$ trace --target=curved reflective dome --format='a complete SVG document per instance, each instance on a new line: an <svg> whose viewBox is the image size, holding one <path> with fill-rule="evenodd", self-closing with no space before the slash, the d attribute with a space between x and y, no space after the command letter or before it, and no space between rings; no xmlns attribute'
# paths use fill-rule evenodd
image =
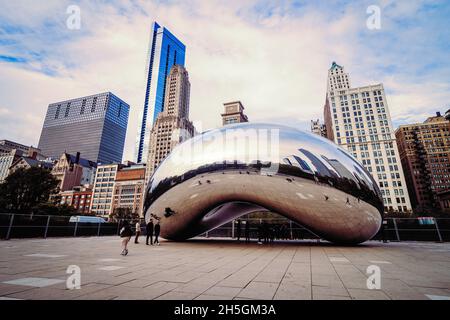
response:
<svg viewBox="0 0 450 320"><path fill-rule="evenodd" d="M370 174L349 153L330 141L319 136L289 127L271 124L241 123L205 132L177 146L161 164L151 178L146 193L144 209L147 223L152 217L161 221L161 237L173 240L184 240L198 235L248 213L259 211L269 211L278 213L302 225L323 238L333 242L354 244L366 241L376 234L381 224L383 205L380 190Z"/></svg>

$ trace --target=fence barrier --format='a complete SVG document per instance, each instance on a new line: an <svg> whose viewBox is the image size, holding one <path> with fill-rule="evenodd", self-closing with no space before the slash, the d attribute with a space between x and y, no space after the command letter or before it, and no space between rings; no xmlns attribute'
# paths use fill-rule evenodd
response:
<svg viewBox="0 0 450 320"><path fill-rule="evenodd" d="M50 237L110 236L119 234L121 223L117 222L96 223L70 222L70 216L30 215L7 213L0 213L0 239ZM442 218L422 217L424 218L387 218L379 232L374 236L372 240L403 241L432 241L443 242L450 241L450 218ZM300 225L285 218L273 219L264 219L268 223L269 237L279 240L321 239L319 237ZM260 235L260 225L263 219L253 219L241 218L239 223L235 220L199 236L202 237L212 237L238 238L245 239L245 223L250 223L249 234L251 239L258 239ZM142 235L145 235L145 220L140 219ZM135 221L131 225L135 230Z"/></svg>

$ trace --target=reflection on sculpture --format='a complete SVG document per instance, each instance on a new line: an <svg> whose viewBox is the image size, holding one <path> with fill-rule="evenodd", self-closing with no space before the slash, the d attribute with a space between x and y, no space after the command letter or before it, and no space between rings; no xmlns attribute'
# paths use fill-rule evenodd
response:
<svg viewBox="0 0 450 320"><path fill-rule="evenodd" d="M321 137L292 128L278 125L245 123L228 126L206 132L177 146L161 164L151 178L146 193L144 211L148 221L153 213L161 219L162 235L165 239L182 240L190 238L212 229L243 215L257 211L267 211L276 212L302 225L323 238L333 242L354 244L366 241L376 234L381 224L383 205L380 190L370 174L348 153L333 143Z"/></svg>

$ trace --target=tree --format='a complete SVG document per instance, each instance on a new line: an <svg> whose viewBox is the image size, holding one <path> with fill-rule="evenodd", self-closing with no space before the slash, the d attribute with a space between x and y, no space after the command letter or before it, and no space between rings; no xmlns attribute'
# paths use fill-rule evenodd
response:
<svg viewBox="0 0 450 320"><path fill-rule="evenodd" d="M24 169L22 168L17 170L7 177L4 182L0 186L0 208L8 211L24 213L31 213L32 209L38 205L47 202L52 194L56 194L58 190L59 181L52 175L48 169L36 167Z"/></svg>
<svg viewBox="0 0 450 320"><path fill-rule="evenodd" d="M66 204L60 205L56 205L52 203L48 202L44 202L46 203L41 203L36 206L32 208L33 213L37 215L48 215L69 216L80 215L80 213L74 208Z"/></svg>

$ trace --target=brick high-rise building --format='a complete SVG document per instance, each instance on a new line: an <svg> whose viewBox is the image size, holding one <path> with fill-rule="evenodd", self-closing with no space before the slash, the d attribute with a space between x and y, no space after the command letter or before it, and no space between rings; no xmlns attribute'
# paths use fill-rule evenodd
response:
<svg viewBox="0 0 450 320"><path fill-rule="evenodd" d="M386 211L399 211L403 212L411 210L411 206L404 175L400 161L395 136L384 89L382 84L371 85L362 87L350 87L350 76L345 71L343 67L334 62L328 72L328 87L324 109L324 116L327 138L340 145L356 158L373 176L375 180L379 185L383 198Z"/></svg>
<svg viewBox="0 0 450 320"><path fill-rule="evenodd" d="M429 209L444 209L440 203L440 194L450 191L450 121L445 119L438 111L436 116L430 117L421 123L402 125L395 132L401 160L407 183L412 206L419 211Z"/></svg>

